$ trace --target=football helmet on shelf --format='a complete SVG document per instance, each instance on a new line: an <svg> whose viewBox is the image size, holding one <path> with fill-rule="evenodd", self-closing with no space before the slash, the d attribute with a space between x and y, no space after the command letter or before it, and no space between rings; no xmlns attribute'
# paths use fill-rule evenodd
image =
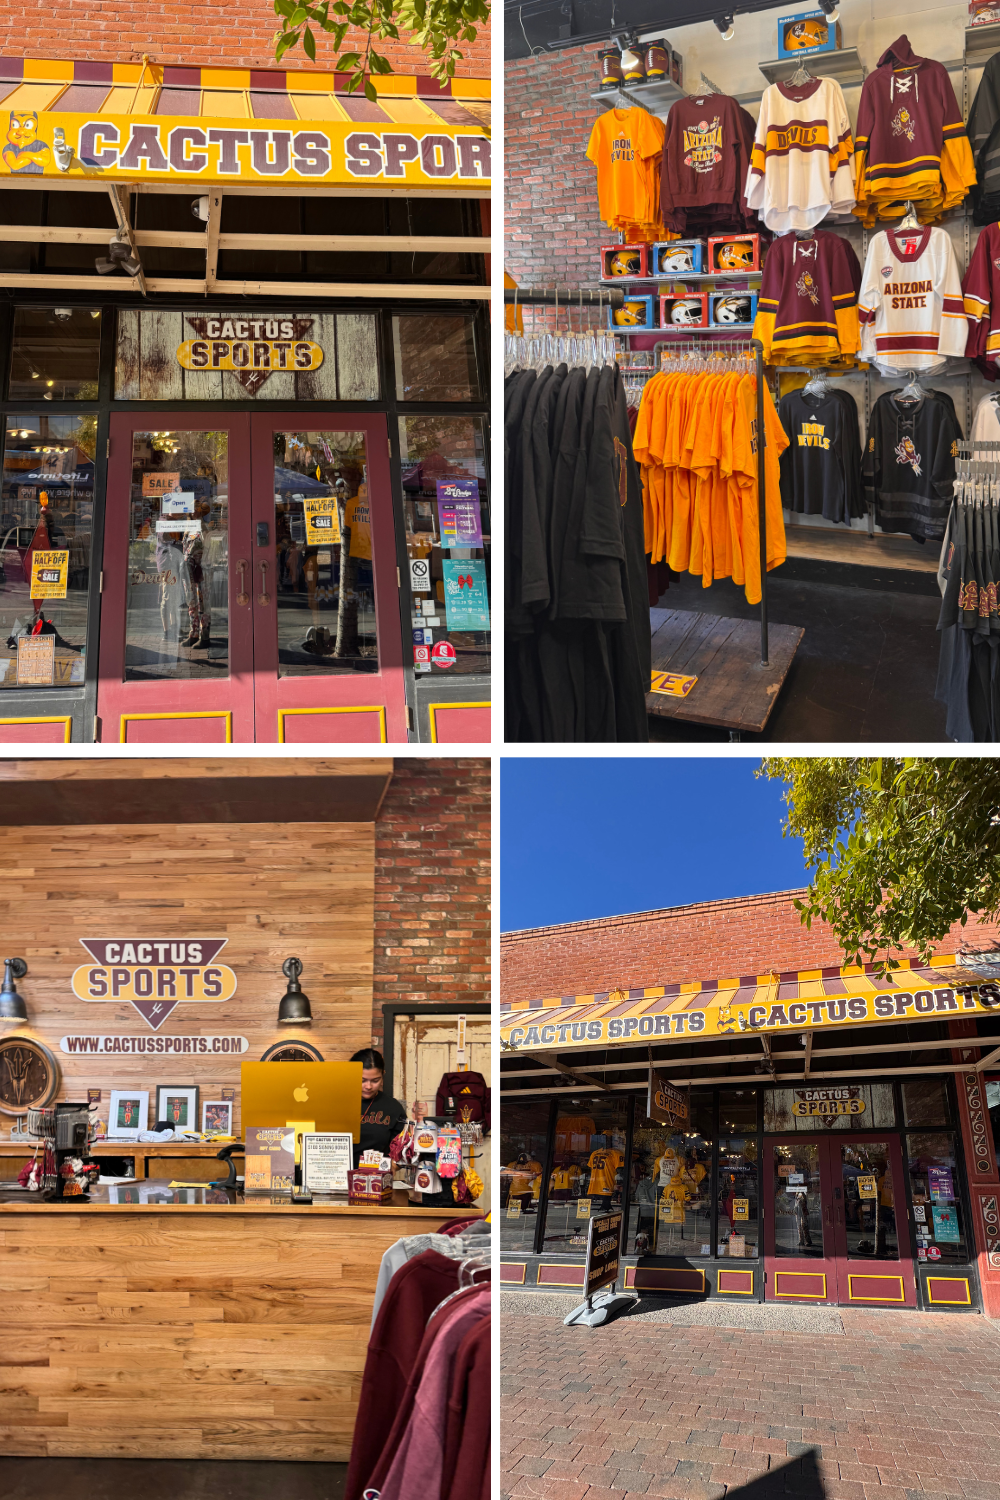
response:
<svg viewBox="0 0 1000 1500"><path fill-rule="evenodd" d="M670 320L673 325L700 325L702 321L702 305L700 299L679 299L673 303L670 309Z"/></svg>
<svg viewBox="0 0 1000 1500"><path fill-rule="evenodd" d="M751 300L748 296L743 297L727 296L718 299L715 306L715 322L730 324L746 324L750 322Z"/></svg>
<svg viewBox="0 0 1000 1500"><path fill-rule="evenodd" d="M785 50L812 48L826 45L828 38L827 24L818 20L803 20L795 23L786 29L785 38Z"/></svg>
<svg viewBox="0 0 1000 1500"><path fill-rule="evenodd" d="M753 246L747 242L731 242L720 246L717 253L717 263L718 269L728 271L750 271L753 266Z"/></svg>
<svg viewBox="0 0 1000 1500"><path fill-rule="evenodd" d="M622 308L613 310L613 318L616 325L621 326L636 326L644 324L646 320L645 304L636 302L626 302Z"/></svg>
<svg viewBox="0 0 1000 1500"><path fill-rule="evenodd" d="M633 251L620 251L611 258L609 270L612 277L638 276L640 272L640 257L638 253Z"/></svg>
<svg viewBox="0 0 1000 1500"><path fill-rule="evenodd" d="M694 259L690 248L680 248L672 250L664 250L660 252L659 267L661 273L681 273L685 272L694 273Z"/></svg>

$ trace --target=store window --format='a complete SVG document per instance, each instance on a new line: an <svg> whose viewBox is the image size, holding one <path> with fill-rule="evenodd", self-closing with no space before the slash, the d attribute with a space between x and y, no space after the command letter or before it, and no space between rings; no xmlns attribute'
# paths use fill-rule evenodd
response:
<svg viewBox="0 0 1000 1500"><path fill-rule="evenodd" d="M870 1257L883 1260L899 1258L896 1218L896 1197L897 1185L894 1181L889 1143L866 1140L840 1147L840 1172L848 1258L858 1259ZM900 1192L900 1205L904 1201Z"/></svg>
<svg viewBox="0 0 1000 1500"><path fill-rule="evenodd" d="M768 1090L764 1096L764 1130L768 1133L812 1133L830 1130L861 1130L895 1127L895 1109L892 1085L888 1083L853 1084L845 1080L845 1084L808 1086L802 1088Z"/></svg>
<svg viewBox="0 0 1000 1500"><path fill-rule="evenodd" d="M279 676L310 676L354 672L378 672L378 655L365 441L363 432L288 431L273 434Z"/></svg>
<svg viewBox="0 0 1000 1500"><path fill-rule="evenodd" d="M477 367L475 323L471 314L418 314L394 316L393 321L393 340L397 399L401 401L442 402L477 402L484 399Z"/></svg>
<svg viewBox="0 0 1000 1500"><path fill-rule="evenodd" d="M487 479L485 417L424 415L400 418L400 443L405 525L413 607L414 662L416 673L455 676L489 672L491 631L490 574L490 511Z"/></svg>
<svg viewBox="0 0 1000 1500"><path fill-rule="evenodd" d="M960 1196L956 1136L950 1132L910 1133L905 1140L916 1236L918 1260L931 1266L967 1263L970 1256Z"/></svg>
<svg viewBox="0 0 1000 1500"><path fill-rule="evenodd" d="M692 1257L711 1256L711 1180L713 1125L712 1095L691 1095L689 1118L673 1126L649 1122L634 1132L632 1166L632 1186L628 1243L632 1253Z"/></svg>
<svg viewBox="0 0 1000 1500"><path fill-rule="evenodd" d="M101 309L20 307L15 309L9 394L11 398L39 400L93 400L97 399L100 356Z"/></svg>
<svg viewBox="0 0 1000 1500"><path fill-rule="evenodd" d="M803 1142L771 1144L769 1151L774 1208L775 1256L782 1257L822 1259L824 1254L822 1198L820 1175L820 1149L816 1144Z"/></svg>
<svg viewBox="0 0 1000 1500"><path fill-rule="evenodd" d="M88 593L90 578L97 415L54 416L39 414L7 416L0 507L0 688L63 688L84 683Z"/></svg>
<svg viewBox="0 0 1000 1500"><path fill-rule="evenodd" d="M947 1081L941 1077L930 1076L901 1082L904 1124L910 1127L950 1125L952 1118Z"/></svg>
<svg viewBox="0 0 1000 1500"><path fill-rule="evenodd" d="M550 1104L548 1098L528 1101L504 1103L501 1113L500 1139L501 1167L500 1180L501 1226L501 1250L528 1253L533 1251L543 1167L546 1157Z"/></svg>
<svg viewBox="0 0 1000 1500"><path fill-rule="evenodd" d="M180 430L135 432L133 438L127 593L125 674L127 680L185 680L229 676L228 432L224 431Z"/></svg>
<svg viewBox="0 0 1000 1500"><path fill-rule="evenodd" d="M757 1094L751 1090L724 1090L719 1095L718 1211L716 1252L719 1257L751 1258L760 1252L759 1171L757 1127Z"/></svg>
<svg viewBox="0 0 1000 1500"><path fill-rule="evenodd" d="M583 1252L586 1247L589 1220L592 1215L622 1206L627 1124L627 1101L611 1099L567 1100L560 1106L555 1127L553 1164L542 1248L549 1252Z"/></svg>

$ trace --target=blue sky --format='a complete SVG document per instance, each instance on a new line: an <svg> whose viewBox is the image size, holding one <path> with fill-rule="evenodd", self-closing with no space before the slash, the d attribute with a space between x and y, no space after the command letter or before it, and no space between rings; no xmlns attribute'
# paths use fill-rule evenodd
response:
<svg viewBox="0 0 1000 1500"><path fill-rule="evenodd" d="M593 758L517 758L501 761L501 927L505 931L792 888L808 883L800 840L783 837L783 784L755 779L757 759Z"/></svg>

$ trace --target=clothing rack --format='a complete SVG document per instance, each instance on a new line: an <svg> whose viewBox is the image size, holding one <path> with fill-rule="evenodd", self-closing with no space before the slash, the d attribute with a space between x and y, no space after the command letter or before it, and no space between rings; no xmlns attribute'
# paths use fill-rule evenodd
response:
<svg viewBox="0 0 1000 1500"><path fill-rule="evenodd" d="M607 306L613 309L624 307L625 290L617 288L602 288L592 289L574 288L566 286L527 288L504 288L504 304L513 306L538 305L578 308Z"/></svg>

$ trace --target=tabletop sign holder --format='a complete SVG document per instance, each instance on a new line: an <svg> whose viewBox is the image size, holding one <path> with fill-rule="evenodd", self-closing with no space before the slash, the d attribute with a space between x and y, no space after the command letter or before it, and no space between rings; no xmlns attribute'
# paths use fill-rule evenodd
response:
<svg viewBox="0 0 1000 1500"><path fill-rule="evenodd" d="M301 1171L303 1191L312 1194L334 1193L347 1194L349 1189L349 1174L353 1167L353 1136L349 1133L305 1132L302 1137Z"/></svg>
<svg viewBox="0 0 1000 1500"><path fill-rule="evenodd" d="M615 1285L619 1276L623 1213L617 1212L596 1215L590 1219L584 1282L587 1300L564 1318L564 1326L582 1324L591 1327L601 1326L638 1299L615 1293ZM604 1295L595 1300L595 1293L608 1288Z"/></svg>

